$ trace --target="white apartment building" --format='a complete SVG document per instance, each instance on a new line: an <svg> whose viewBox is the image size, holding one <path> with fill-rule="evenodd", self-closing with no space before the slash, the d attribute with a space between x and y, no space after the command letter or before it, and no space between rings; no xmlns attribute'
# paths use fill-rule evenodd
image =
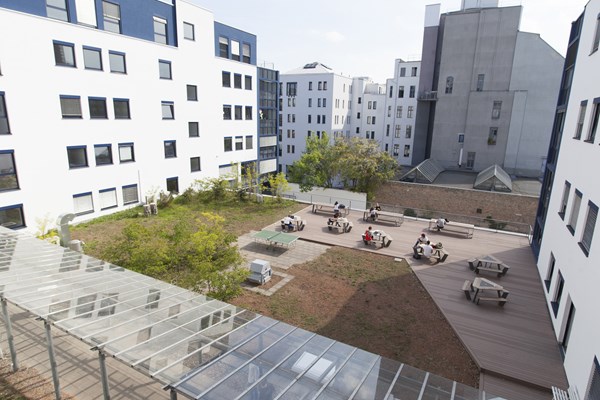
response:
<svg viewBox="0 0 600 400"><path fill-rule="evenodd" d="M351 137L360 137L381 142L383 132L381 128L383 124L385 96L385 86L375 83L369 77L355 77L352 84L353 92L351 103L355 105L351 115Z"/></svg>
<svg viewBox="0 0 600 400"><path fill-rule="evenodd" d="M3 38L0 54L0 164L4 182L0 189L0 223L9 227L35 230L42 219L54 222L57 216L66 212L76 214L75 222L107 214L144 202L147 196L159 190L181 192L196 180L231 172L232 165L241 166L257 160L257 130L258 122L257 93L256 36L215 22L211 12L181 0L129 0L116 3L99 0L33 0L29 1L3 0L0 4L0 34ZM263 158L276 159L275 151Z"/></svg>
<svg viewBox="0 0 600 400"><path fill-rule="evenodd" d="M392 155L400 165L408 166L413 165L413 153L415 133L415 123L417 108L417 93L421 63L420 61L406 61L395 59L394 77L386 81L387 93L385 105L384 132L381 141L383 150Z"/></svg>
<svg viewBox="0 0 600 400"><path fill-rule="evenodd" d="M600 193L596 172L600 166L600 137L599 132L600 110L600 81L597 76L600 69L600 0L590 0L585 8L585 12L573 23L556 115L544 183L532 246L535 252L539 250L538 265L540 277L545 283L546 297L557 340L564 354L564 366L571 389L576 391L581 399L600 399L600 302L597 296L600 279L600 235L597 222Z"/></svg>
<svg viewBox="0 0 600 400"><path fill-rule="evenodd" d="M330 68L318 62L314 62L280 75L280 88L279 153L279 172L287 173L290 166L301 157L306 148L306 139L312 135L321 136L322 132L326 132L332 140L338 136L348 136L350 132L352 105L352 78L346 77L336 73Z"/></svg>

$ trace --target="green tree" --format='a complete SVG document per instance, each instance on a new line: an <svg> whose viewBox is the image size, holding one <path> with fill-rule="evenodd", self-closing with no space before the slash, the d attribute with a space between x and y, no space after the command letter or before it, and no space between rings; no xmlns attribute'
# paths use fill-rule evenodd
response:
<svg viewBox="0 0 600 400"><path fill-rule="evenodd" d="M289 189L289 184L284 174L281 172L277 174L269 175L268 181L271 188L272 193L274 193L278 202L281 202L283 192Z"/></svg>
<svg viewBox="0 0 600 400"><path fill-rule="evenodd" d="M320 138L314 135L306 139L306 149L301 158L292 165L291 171L289 171L290 181L294 182L299 184L302 191L309 191L315 186L330 188L332 187L335 179L339 172L339 167L337 150L334 144L330 143L329 136L323 131Z"/></svg>

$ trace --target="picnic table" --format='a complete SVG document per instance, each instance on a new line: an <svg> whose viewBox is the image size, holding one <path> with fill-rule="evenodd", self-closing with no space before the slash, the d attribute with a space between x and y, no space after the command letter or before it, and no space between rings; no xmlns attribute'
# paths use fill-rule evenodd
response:
<svg viewBox="0 0 600 400"><path fill-rule="evenodd" d="M258 242L262 242L267 244L267 247L276 247L274 246L288 247L288 248L295 244L299 237L297 236L286 233L267 230L263 230L258 232L253 235L254 240Z"/></svg>
<svg viewBox="0 0 600 400"><path fill-rule="evenodd" d="M329 214L333 214L334 212L333 210L334 204L328 203L313 202L312 204L311 202L312 208L312 212L315 213L320 212L324 212ZM339 210L340 215L348 215L349 211L349 209L345 207L341 207L337 210Z"/></svg>
<svg viewBox="0 0 600 400"><path fill-rule="evenodd" d="M392 241L392 237L381 230L372 230L372 236L371 240L367 240L365 232L362 235L362 239L365 245L369 245L373 244L376 248L379 243L383 249L383 247L389 247Z"/></svg>
<svg viewBox="0 0 600 400"><path fill-rule="evenodd" d="M305 221L303 221L301 217L296 215L289 215L281 220L281 227L283 231L293 232L296 231L302 231L306 225ZM290 224L291 222L291 228Z"/></svg>
<svg viewBox="0 0 600 400"><path fill-rule="evenodd" d="M449 254L441 244L441 243L437 244L432 244L433 249L432 254L427 258L436 258L439 262L443 262L448 258ZM424 256L423 249L424 244L418 244L413 247L414 253L413 258L419 259Z"/></svg>
<svg viewBox="0 0 600 400"><path fill-rule="evenodd" d="M474 280L471 286L475 292L472 301L477 304L481 301L496 301L502 307L507 300L508 291L504 290L503 286L484 278L478 277L474 279ZM496 292L498 297L479 296L480 291L482 293Z"/></svg>
<svg viewBox="0 0 600 400"><path fill-rule="evenodd" d="M371 214L371 210L365 210L363 213L363 220L375 222L376 221L383 221L393 223L397 226L400 226L404 221L404 215L400 213L396 213L384 211L375 211L375 219Z"/></svg>
<svg viewBox="0 0 600 400"><path fill-rule="evenodd" d="M338 233L350 232L353 227L353 223L348 220L348 219L344 217L341 217L335 218L332 217L328 219L327 224L328 230L331 231L334 229L337 229Z"/></svg>
<svg viewBox="0 0 600 400"><path fill-rule="evenodd" d="M429 221L429 230L432 231L436 230L441 233L447 232L462 233L466 234L466 238L472 238L474 233L475 226L473 224L469 224L449 221L445 223L444 228L439 229L437 225L437 219L434 218Z"/></svg>
<svg viewBox="0 0 600 400"><path fill-rule="evenodd" d="M478 274L482 271L487 271L491 272L496 273L498 277L504 276L508 271L511 268L493 255L485 255L472 259L468 260L469 265L470 269L475 271L476 274Z"/></svg>

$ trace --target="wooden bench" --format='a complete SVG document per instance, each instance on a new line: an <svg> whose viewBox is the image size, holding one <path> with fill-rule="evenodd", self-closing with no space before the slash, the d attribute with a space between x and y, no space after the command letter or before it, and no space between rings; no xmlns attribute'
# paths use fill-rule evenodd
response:
<svg viewBox="0 0 600 400"><path fill-rule="evenodd" d="M504 306L508 299L500 297L496 298L492 297L486 297L478 296L476 300L476 304L479 305L479 302L482 301L492 301L497 302L499 306Z"/></svg>
<svg viewBox="0 0 600 400"><path fill-rule="evenodd" d="M481 271L487 271L497 273L497 276L500 277L506 275L506 274L510 268L510 267L504 264L501 264L501 269L491 266L484 266L479 263L478 265L474 267L475 272L477 275Z"/></svg>
<svg viewBox="0 0 600 400"><path fill-rule="evenodd" d="M333 215L334 213L333 209L334 205L335 204L314 202L315 203L311 203L312 207L312 211L313 213L322 212ZM343 208L339 208L339 211L341 215L348 215L349 211L349 209L345 207Z"/></svg>
<svg viewBox="0 0 600 400"><path fill-rule="evenodd" d="M477 265L481 265L481 262L477 262L477 259L473 258L468 260L467 260L470 270L475 270L476 266L475 264L477 263Z"/></svg>
<svg viewBox="0 0 600 400"><path fill-rule="evenodd" d="M396 226L400 226L404 221L404 215L400 213L396 213L383 211L377 211L377 216L374 220L370 214L370 210L365 210L363 214L363 220L375 222L378 221L394 223Z"/></svg>
<svg viewBox="0 0 600 400"><path fill-rule="evenodd" d="M469 280L465 280L464 285L463 283L462 289L464 292L467 299L467 300L471 301L471 293L473 290L472 286L472 282Z"/></svg>
<svg viewBox="0 0 600 400"><path fill-rule="evenodd" d="M467 238L472 238L474 233L474 224L468 224L456 222L447 222L443 228L438 231L441 232L447 232L462 233L466 234ZM429 231L437 230L437 219L434 218L429 221Z"/></svg>

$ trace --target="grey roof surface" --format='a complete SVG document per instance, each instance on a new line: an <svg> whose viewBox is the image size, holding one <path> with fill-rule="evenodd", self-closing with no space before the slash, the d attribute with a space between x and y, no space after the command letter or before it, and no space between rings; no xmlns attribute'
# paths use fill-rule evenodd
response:
<svg viewBox="0 0 600 400"><path fill-rule="evenodd" d="M477 175L475 182L473 185L474 189L508 192L512 191L512 180L508 173L496 164L494 164L483 170Z"/></svg>
<svg viewBox="0 0 600 400"><path fill-rule="evenodd" d="M272 399L276 398L349 399L403 398L420 399L483 399L478 390L385 358L249 311L128 270L118 266L31 237L19 232L0 227L0 293L1 297L47 321L71 335L165 384L187 397L207 399Z"/></svg>

